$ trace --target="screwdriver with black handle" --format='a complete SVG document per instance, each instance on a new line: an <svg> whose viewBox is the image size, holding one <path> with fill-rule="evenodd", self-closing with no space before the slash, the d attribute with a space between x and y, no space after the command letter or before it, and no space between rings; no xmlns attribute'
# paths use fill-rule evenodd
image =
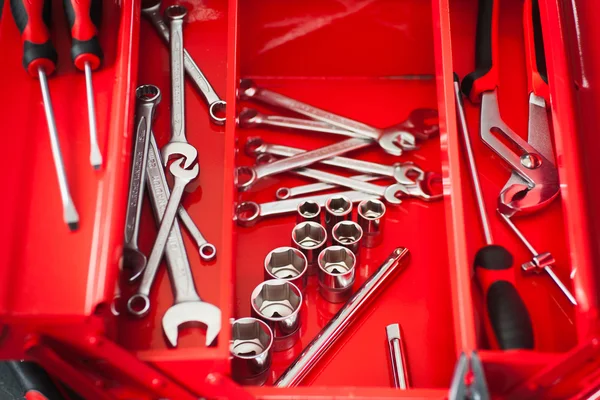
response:
<svg viewBox="0 0 600 400"><path fill-rule="evenodd" d="M102 156L98 145L94 93L92 79L92 72L100 67L103 59L103 52L98 39L98 33L102 12L102 0L64 0L64 7L72 38L71 53L72 60L76 68L85 73L90 139L90 163L95 169L99 169L102 163Z"/></svg>
<svg viewBox="0 0 600 400"><path fill-rule="evenodd" d="M57 54L50 40L49 29L51 18L51 0L10 0L10 6L13 17L20 32L23 44L23 66L30 76L39 79L42 93L44 108L50 137L52 153L58 180L63 207L63 219L71 230L78 230L79 218L70 193L63 160L59 142L58 135L47 79L47 75L51 75L56 70Z"/></svg>
<svg viewBox="0 0 600 400"><path fill-rule="evenodd" d="M476 169L462 101L461 90L475 103L480 102L482 95L495 95L498 84L498 22L499 0L479 0L479 4L476 37L476 70L465 77L461 86L455 74L454 82L457 110L463 134L469 167L475 189L479 212L486 239L486 245L477 252L475 258L475 273L484 295L487 314L485 326L492 346L505 350L512 349L532 349L534 345L533 329L528 311L515 286L515 274L512 255L506 248L493 243Z"/></svg>

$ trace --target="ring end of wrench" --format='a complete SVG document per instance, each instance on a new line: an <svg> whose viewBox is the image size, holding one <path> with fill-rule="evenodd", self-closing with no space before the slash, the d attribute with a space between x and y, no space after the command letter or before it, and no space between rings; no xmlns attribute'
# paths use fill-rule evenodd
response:
<svg viewBox="0 0 600 400"><path fill-rule="evenodd" d="M235 210L235 219L238 225L245 227L250 227L255 225L259 218L260 214L260 207L258 203L250 201L238 204Z"/></svg>
<svg viewBox="0 0 600 400"><path fill-rule="evenodd" d="M253 97L256 93L258 89L256 84L253 80L249 79L241 79L238 88L237 93L237 97L241 100L247 100Z"/></svg>
<svg viewBox="0 0 600 400"><path fill-rule="evenodd" d="M226 102L222 100L218 100L209 105L209 114L211 122L217 125L225 125L226 119Z"/></svg>
<svg viewBox="0 0 600 400"><path fill-rule="evenodd" d="M235 179L237 189L241 192L244 192L250 189L257 180L257 175L255 169L251 167L245 166L240 166L236 168Z"/></svg>
<svg viewBox="0 0 600 400"><path fill-rule="evenodd" d="M199 254L201 258L205 261L212 261L216 256L216 247L212 244L210 243L206 243L199 247Z"/></svg>
<svg viewBox="0 0 600 400"><path fill-rule="evenodd" d="M187 8L181 5L176 4L178 5L172 5L166 8L164 13L165 19L172 21L173 20L183 20L185 17L187 13Z"/></svg>

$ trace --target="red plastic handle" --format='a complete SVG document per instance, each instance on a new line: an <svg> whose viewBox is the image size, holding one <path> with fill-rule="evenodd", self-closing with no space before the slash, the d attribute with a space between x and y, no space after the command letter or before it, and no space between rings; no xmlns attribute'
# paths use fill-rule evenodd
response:
<svg viewBox="0 0 600 400"><path fill-rule="evenodd" d="M51 17L51 0L10 0L10 6L13 17L21 34L23 45L23 65L29 74L35 77L38 77L38 71L41 67L47 75L52 74L56 68L57 58L57 53L52 44L50 39L49 28Z"/></svg>
<svg viewBox="0 0 600 400"><path fill-rule="evenodd" d="M76 68L83 71L87 62L93 70L98 68L102 62L103 54L97 35L102 13L102 0L64 0L64 5L65 11L69 25L72 39L71 56Z"/></svg>
<svg viewBox="0 0 600 400"><path fill-rule="evenodd" d="M539 4L538 0L525 0L524 7L524 32L529 92L533 92L536 95L542 97L549 103L549 93L546 64L541 22Z"/></svg>
<svg viewBox="0 0 600 400"><path fill-rule="evenodd" d="M473 103L477 103L481 101L481 93L494 90L497 87L499 78L498 67L496 63L498 56L498 20L499 0L479 0L478 16L476 34L476 67L475 71L466 76L462 81L461 90Z"/></svg>

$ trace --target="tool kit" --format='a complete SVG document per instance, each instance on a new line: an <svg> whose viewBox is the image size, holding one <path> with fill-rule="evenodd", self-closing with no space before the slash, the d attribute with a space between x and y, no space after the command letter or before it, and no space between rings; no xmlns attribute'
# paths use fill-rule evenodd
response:
<svg viewBox="0 0 600 400"><path fill-rule="evenodd" d="M0 355L30 393L44 386L66 398L74 392L87 399L290 399L295 398L588 399L600 394L600 308L594 178L598 140L591 125L598 107L594 90L598 52L592 46L600 3L582 0L267 0L139 1L8 0L1 6L0 45L3 60L1 129L11 149L4 163L5 188L0 218Z"/></svg>

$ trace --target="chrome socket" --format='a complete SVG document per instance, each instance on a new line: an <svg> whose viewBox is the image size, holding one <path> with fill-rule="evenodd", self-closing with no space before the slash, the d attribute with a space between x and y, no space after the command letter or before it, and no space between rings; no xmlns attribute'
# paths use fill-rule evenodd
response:
<svg viewBox="0 0 600 400"><path fill-rule="evenodd" d="M371 248L380 245L383 239L383 232L386 210L385 204L379 200L374 199L362 201L357 208L357 221L363 231L363 239L362 243L364 247Z"/></svg>
<svg viewBox="0 0 600 400"><path fill-rule="evenodd" d="M340 195L332 195L325 203L325 226L328 234L330 235L334 226L338 223L345 220L352 220L352 202L347 197Z"/></svg>
<svg viewBox="0 0 600 400"><path fill-rule="evenodd" d="M353 221L341 221L334 226L332 230L332 241L333 245L340 246L347 248L353 252L357 257L359 252L363 236L363 231L359 224Z"/></svg>
<svg viewBox="0 0 600 400"><path fill-rule="evenodd" d="M290 247L279 247L269 252L264 260L265 280L276 279L284 280L292 283L298 287L303 293L306 287L308 278L308 265L306 257L300 250Z"/></svg>
<svg viewBox="0 0 600 400"><path fill-rule="evenodd" d="M299 204L297 208L298 213L296 223L299 224L303 222L312 222L321 223L321 206L317 202L310 200L306 200Z"/></svg>
<svg viewBox="0 0 600 400"><path fill-rule="evenodd" d="M252 314L267 324L273 332L273 351L279 351L286 350L294 346L300 337L300 328L301 322L300 313L302 302L302 294L299 288L295 285L287 281L278 279L272 279L259 284L252 293L251 298Z"/></svg>
<svg viewBox="0 0 600 400"><path fill-rule="evenodd" d="M334 303L338 303L346 301L352 293L352 287L355 281L356 257L352 251L344 247L338 246L332 246L327 248L319 255L318 262L319 268L318 272L319 290L323 298L328 301Z"/></svg>
<svg viewBox="0 0 600 400"><path fill-rule="evenodd" d="M235 320L232 324L232 336L230 342L230 353L232 361L232 376L235 381L241 384L252 385L263 385L268 378L269 371L271 367L273 339L273 333L267 324L259 319L248 317Z"/></svg>
<svg viewBox="0 0 600 400"><path fill-rule="evenodd" d="M292 231L292 246L298 249L303 253L307 260L308 268L308 275L314 275L317 273L319 255L326 246L327 244L327 232L323 226L315 222L306 221L296 225Z"/></svg>

